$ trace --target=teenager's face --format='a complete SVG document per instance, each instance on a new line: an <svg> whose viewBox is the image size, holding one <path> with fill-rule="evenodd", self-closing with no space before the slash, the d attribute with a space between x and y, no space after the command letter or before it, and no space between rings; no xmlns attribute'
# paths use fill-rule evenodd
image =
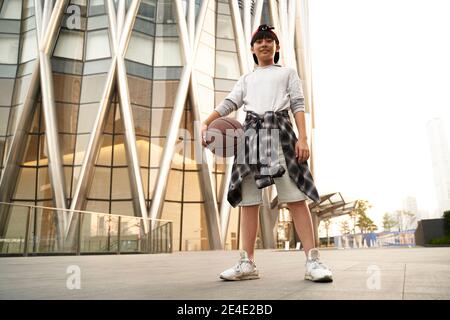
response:
<svg viewBox="0 0 450 320"><path fill-rule="evenodd" d="M273 39L258 39L254 44L251 51L256 55L259 63L261 66L261 63L266 64L270 63L272 61L273 64L274 55L280 48Z"/></svg>

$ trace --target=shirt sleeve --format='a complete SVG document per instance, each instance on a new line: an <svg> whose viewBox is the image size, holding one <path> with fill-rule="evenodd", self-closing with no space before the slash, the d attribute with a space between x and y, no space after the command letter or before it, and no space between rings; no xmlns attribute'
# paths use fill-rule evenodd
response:
<svg viewBox="0 0 450 320"><path fill-rule="evenodd" d="M290 97L290 107L293 114L297 113L298 112L305 112L304 94L303 93L302 82L299 77L295 69L292 69L289 78L289 86L288 90Z"/></svg>
<svg viewBox="0 0 450 320"><path fill-rule="evenodd" d="M213 110L217 111L220 115L221 116L225 116L236 110L237 110L237 108L233 101L226 99L224 101Z"/></svg>
<svg viewBox="0 0 450 320"><path fill-rule="evenodd" d="M239 108L243 105L244 89L244 76L241 76L234 86L232 90L226 97L222 103L214 109L222 116L226 115Z"/></svg>

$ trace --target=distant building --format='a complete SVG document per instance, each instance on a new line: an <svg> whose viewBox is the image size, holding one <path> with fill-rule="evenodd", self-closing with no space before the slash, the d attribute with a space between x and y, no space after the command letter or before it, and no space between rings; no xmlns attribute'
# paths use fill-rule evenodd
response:
<svg viewBox="0 0 450 320"><path fill-rule="evenodd" d="M417 205L417 201L415 197L411 196L407 196L407 197L403 199L403 210L407 211L412 213L419 219L418 215L419 213Z"/></svg>
<svg viewBox="0 0 450 320"><path fill-rule="evenodd" d="M450 155L448 142L446 138L443 119L435 118L428 122L427 126L431 155L435 189L437 201L437 209L438 207L437 217L441 217L443 212L446 210L450 210Z"/></svg>

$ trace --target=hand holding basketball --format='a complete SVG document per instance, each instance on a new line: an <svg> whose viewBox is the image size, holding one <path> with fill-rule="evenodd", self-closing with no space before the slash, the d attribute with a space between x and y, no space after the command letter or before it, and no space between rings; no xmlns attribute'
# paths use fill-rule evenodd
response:
<svg viewBox="0 0 450 320"><path fill-rule="evenodd" d="M206 133L208 126L206 124L202 123L201 126L201 137L202 145L203 147L207 147L206 138Z"/></svg>
<svg viewBox="0 0 450 320"><path fill-rule="evenodd" d="M202 143L216 155L220 157L230 157L236 155L238 145L242 142L242 138L244 134L243 128L240 122L234 119L226 117L222 117L215 120L204 130L206 125L202 125L202 137L205 137Z"/></svg>

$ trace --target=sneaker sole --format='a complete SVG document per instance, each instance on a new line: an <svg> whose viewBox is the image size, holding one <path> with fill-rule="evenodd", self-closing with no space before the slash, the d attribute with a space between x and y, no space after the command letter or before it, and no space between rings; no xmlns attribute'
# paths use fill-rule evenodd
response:
<svg viewBox="0 0 450 320"><path fill-rule="evenodd" d="M260 279L259 275L247 275L249 276L244 276L236 278L228 278L221 276L220 275L220 279L229 281L233 281L250 280Z"/></svg>
<svg viewBox="0 0 450 320"><path fill-rule="evenodd" d="M328 276L326 276L322 278L314 279L310 276L306 276L305 274L305 280L309 280L315 282L322 283L326 283L333 282L333 278Z"/></svg>

